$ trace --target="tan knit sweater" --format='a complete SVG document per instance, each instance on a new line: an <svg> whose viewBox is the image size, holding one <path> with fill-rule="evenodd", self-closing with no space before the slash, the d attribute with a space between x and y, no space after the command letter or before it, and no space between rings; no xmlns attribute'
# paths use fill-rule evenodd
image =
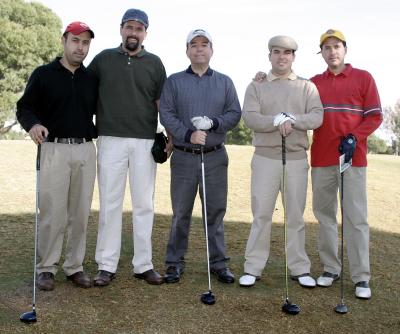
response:
<svg viewBox="0 0 400 334"><path fill-rule="evenodd" d="M306 151L309 146L307 131L317 128L322 124L323 116L323 109L316 86L309 80L298 77L292 72L288 78L282 79L276 77L270 72L267 77L263 82L251 82L247 88L244 101L242 116L246 125L254 131L253 144L256 148L255 153L273 159L282 159L282 139L278 128L273 125L274 117L281 112L291 113L296 117L296 121L293 127L294 131L286 138L286 143L287 159L292 160L303 159L307 157Z"/></svg>

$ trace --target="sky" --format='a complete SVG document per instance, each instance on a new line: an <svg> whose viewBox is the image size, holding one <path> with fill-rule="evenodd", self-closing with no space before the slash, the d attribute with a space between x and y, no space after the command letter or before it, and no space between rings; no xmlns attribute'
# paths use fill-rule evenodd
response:
<svg viewBox="0 0 400 334"><path fill-rule="evenodd" d="M148 35L144 43L147 50L158 55L163 62L168 75L185 69L190 64L185 52L186 37L190 30L201 28L207 30L213 38L214 55L210 62L212 68L231 77L235 84L241 104L247 86L257 71L269 72L270 67L267 44L270 38L276 35L288 35L294 38L299 45L293 69L297 75L308 78L325 70L327 66L318 52L320 35L330 28L341 30L346 37L348 48L346 61L356 67L369 71L376 80L383 106L393 106L400 97L399 71L400 51L400 27L399 23L400 1L396 0L260 0L247 0L243 1L229 0L160 0L128 1L116 0L106 1L72 0L37 0L49 8L61 18L64 29L70 22L79 20L88 24L95 33L95 38L92 42L90 51L85 61L85 66L101 50L118 46L121 42L119 29L122 16L128 8L137 8L145 11L149 17Z"/></svg>

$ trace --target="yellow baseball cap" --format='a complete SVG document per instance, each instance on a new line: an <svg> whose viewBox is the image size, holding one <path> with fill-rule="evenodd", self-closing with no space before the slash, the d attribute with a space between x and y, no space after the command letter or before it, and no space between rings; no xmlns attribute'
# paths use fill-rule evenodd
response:
<svg viewBox="0 0 400 334"><path fill-rule="evenodd" d="M323 43L327 38L331 37L334 37L342 41L342 42L346 42L346 41L345 37L341 31L333 29L328 29L326 32L321 35L320 40L320 45L321 47Z"/></svg>

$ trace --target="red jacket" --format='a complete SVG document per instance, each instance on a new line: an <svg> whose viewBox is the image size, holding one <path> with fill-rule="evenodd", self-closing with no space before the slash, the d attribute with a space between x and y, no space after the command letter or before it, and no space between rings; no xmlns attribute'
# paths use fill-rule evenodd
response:
<svg viewBox="0 0 400 334"><path fill-rule="evenodd" d="M357 145L353 157L352 165L356 167L363 167L367 166L367 137L371 134L378 128L382 121L382 114L379 95L375 82L371 74L366 71L353 68L350 64L346 64L345 68L340 74L335 75L328 70L321 74L315 76L311 79L317 86L324 109L324 117L323 124L313 132L313 142L311 148L311 167L322 167L338 165L339 161L339 153L338 149L341 139L351 133L357 138Z"/></svg>

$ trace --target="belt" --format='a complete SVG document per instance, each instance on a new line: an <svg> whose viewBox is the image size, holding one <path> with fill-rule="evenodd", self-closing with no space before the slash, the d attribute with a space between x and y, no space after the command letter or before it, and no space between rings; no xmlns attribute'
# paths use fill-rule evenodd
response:
<svg viewBox="0 0 400 334"><path fill-rule="evenodd" d="M93 141L91 140L93 139L79 138L67 138L51 137L47 137L45 141L47 142L51 142L65 144L80 144Z"/></svg>
<svg viewBox="0 0 400 334"><path fill-rule="evenodd" d="M174 145L174 148L188 153L197 154L201 154L201 150L200 148L196 148L181 146ZM203 154L219 150L220 149L225 145L223 143L221 144L210 147L204 147L203 149Z"/></svg>

